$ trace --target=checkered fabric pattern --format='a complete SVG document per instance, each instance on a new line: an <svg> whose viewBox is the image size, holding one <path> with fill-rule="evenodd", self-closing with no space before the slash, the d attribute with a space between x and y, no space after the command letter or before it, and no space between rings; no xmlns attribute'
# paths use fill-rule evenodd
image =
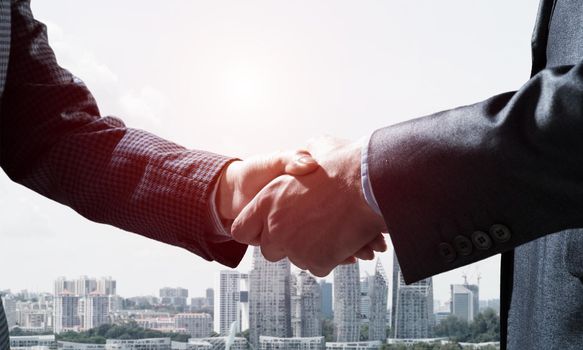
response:
<svg viewBox="0 0 583 350"><path fill-rule="evenodd" d="M182 247L208 260L215 260L229 266L237 266L247 247L218 235L210 214L210 196L222 169L233 159L208 152L190 150L146 132L125 127L122 121L113 117L101 117L94 98L82 82L57 64L54 54L48 44L45 25L34 20L28 0L11 0L11 36L10 55L0 117L0 164L10 178L43 195L70 207L91 220L112 225L166 243ZM9 0L0 0L3 7ZM5 30L4 19L0 31Z"/></svg>

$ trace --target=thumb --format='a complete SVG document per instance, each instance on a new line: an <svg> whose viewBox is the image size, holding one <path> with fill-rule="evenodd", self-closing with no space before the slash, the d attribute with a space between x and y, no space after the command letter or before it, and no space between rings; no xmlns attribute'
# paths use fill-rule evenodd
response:
<svg viewBox="0 0 583 350"><path fill-rule="evenodd" d="M260 245L262 233L264 226L263 207L259 198L262 198L258 195L247 205L244 208L235 219L231 227L231 234L234 239L239 242L242 243L255 246Z"/></svg>
<svg viewBox="0 0 583 350"><path fill-rule="evenodd" d="M283 166L283 172L286 174L297 176L305 175L311 173L319 168L319 165L315 159L311 155L308 151L303 150L299 150L295 152L282 153L277 156L281 158L279 160Z"/></svg>

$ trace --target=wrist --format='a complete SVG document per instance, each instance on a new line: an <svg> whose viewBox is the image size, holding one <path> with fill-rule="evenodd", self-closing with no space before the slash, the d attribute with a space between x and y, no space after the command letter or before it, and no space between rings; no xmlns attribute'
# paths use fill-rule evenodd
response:
<svg viewBox="0 0 583 350"><path fill-rule="evenodd" d="M220 178L216 195L215 202L217 207L217 211L221 220L233 220L236 216L233 205L235 197L237 173L240 166L241 161L233 161L227 165Z"/></svg>

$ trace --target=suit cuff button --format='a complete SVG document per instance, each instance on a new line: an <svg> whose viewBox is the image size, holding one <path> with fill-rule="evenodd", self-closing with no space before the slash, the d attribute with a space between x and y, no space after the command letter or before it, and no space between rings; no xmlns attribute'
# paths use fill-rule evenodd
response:
<svg viewBox="0 0 583 350"><path fill-rule="evenodd" d="M445 243L440 243L438 247L440 255L445 262L450 262L450 263L454 261L456 257L456 253L452 246L450 244L443 242Z"/></svg>

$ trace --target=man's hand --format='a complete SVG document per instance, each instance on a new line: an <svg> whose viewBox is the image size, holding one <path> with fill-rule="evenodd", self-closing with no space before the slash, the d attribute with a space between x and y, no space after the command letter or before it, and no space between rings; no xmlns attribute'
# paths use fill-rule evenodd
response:
<svg viewBox="0 0 583 350"><path fill-rule="evenodd" d="M325 276L339 264L353 262L355 257L371 260L374 256L374 250L381 251L387 250L382 233L385 228L384 220L369 207L365 200L361 189L360 158L360 145L329 138L324 138L312 143L308 149L321 166L313 173L303 177L282 176L272 181L245 207L232 226L233 237L239 242L261 246L262 252L267 260L276 261L287 256L297 267L309 270L316 276Z"/></svg>
<svg viewBox="0 0 583 350"><path fill-rule="evenodd" d="M216 196L216 203L219 215L224 220L233 220L241 211L262 188L278 176L286 174L297 176L305 175L314 171L319 167L318 164L307 151L300 150L295 152L279 152L269 155L255 156L242 161L236 161L229 164L222 174Z"/></svg>

